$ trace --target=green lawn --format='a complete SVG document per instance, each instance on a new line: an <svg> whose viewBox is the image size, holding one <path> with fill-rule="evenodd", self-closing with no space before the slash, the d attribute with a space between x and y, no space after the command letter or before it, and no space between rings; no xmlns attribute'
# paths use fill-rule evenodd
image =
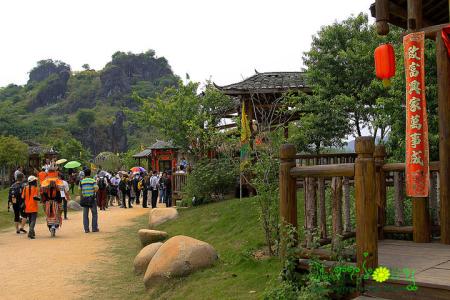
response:
<svg viewBox="0 0 450 300"><path fill-rule="evenodd" d="M187 235L210 243L218 252L220 258L216 265L212 268L198 272L186 278L171 280L156 289L149 292L144 289L142 277L134 275L132 261L141 248L137 235L138 228L146 228L147 216L136 219L133 225L122 229L109 241L112 245L110 252L114 258L102 263L100 272L92 273L86 280L92 287L92 296L104 299L241 299L257 299L261 297L267 285L271 282L276 280L281 269L281 264L277 258L272 258L259 261L254 259L252 255L253 251L264 246L264 237L258 218L258 210L255 198L248 198L241 201L236 199L201 206L193 208L179 210L180 215L178 219L160 225L158 229L168 232L170 236L181 235Z"/></svg>

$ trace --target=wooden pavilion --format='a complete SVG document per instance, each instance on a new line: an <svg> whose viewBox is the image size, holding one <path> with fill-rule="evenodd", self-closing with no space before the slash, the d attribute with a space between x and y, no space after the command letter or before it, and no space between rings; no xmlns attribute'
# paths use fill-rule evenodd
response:
<svg viewBox="0 0 450 300"><path fill-rule="evenodd" d="M159 140L157 140L154 144L133 156L138 161L138 165L141 166L141 160L147 160L147 170L156 170L157 172L172 171L176 170L177 166L178 151L178 147L174 146L171 142L167 142Z"/></svg>
<svg viewBox="0 0 450 300"><path fill-rule="evenodd" d="M227 116L231 116L236 113L240 115L243 103L248 116L248 120L253 125L249 128L253 131L256 126L276 126L283 125L285 129L285 135L288 136L288 129L287 124L291 121L298 120L298 112L290 113L287 107L283 107L283 113L279 113L281 106L285 106L281 102L283 95L288 92L298 92L311 93L311 89L306 85L304 72L268 72L260 73L255 70L256 74L242 81L228 85L222 86L214 85L221 91L239 102L235 111L229 112ZM228 128L236 127L236 124L229 124L221 127ZM264 128L264 130L269 130L272 128Z"/></svg>
<svg viewBox="0 0 450 300"><path fill-rule="evenodd" d="M400 270L399 275L380 284L369 279L364 281L365 295L382 297L389 299L450 299L450 86L450 56L442 35L442 28L449 26L449 10L450 2L446 0L376 0L370 9L376 20L378 33L385 36L389 31L389 23L402 27L409 33L422 30L427 38L436 41L436 51L438 75L439 133L440 138L439 153L440 161L430 163L430 173L439 173L439 200L434 208L439 212L436 219L430 217L431 198L411 198L412 206L412 226L388 225L386 216L387 196L387 176L405 172L405 163L385 163L386 153L382 145L375 146L372 137L357 137L355 148L356 158L355 162L350 162L302 166L297 164L298 155L294 146L287 144L282 146L280 154L280 216L282 221L298 229L297 218L297 194L298 180L305 180L305 218L304 231L305 241L298 243L302 250L298 266L308 269L308 259L312 256L316 256L332 265L336 257L332 250L322 247L328 244L335 245L340 241L355 238L356 255L342 250L342 254L355 263L362 270L373 269L380 265L385 266L391 270ZM342 209L342 179L350 180L354 186L354 220L348 212ZM331 202L332 224L330 233L326 221L325 189L328 182L331 188ZM412 236L412 240L391 240L386 238L393 235L397 238ZM312 232L319 232L320 238L316 244L312 242ZM283 256L286 249L283 244L281 248ZM408 274L400 271L405 268L409 269Z"/></svg>

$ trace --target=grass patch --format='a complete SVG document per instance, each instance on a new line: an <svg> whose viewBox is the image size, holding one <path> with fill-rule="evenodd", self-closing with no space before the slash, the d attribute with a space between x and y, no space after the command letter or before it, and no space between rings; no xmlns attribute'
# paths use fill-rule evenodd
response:
<svg viewBox="0 0 450 300"><path fill-rule="evenodd" d="M119 232L110 238L112 260L101 263L100 270L89 275L85 282L92 286L92 296L104 299L241 299L253 299L260 298L268 284L276 280L281 269L281 264L277 257L264 260L255 260L252 255L253 251L264 247L264 236L259 220L256 199L248 198L241 201L236 199L210 204L192 208L179 210L180 215L178 219L160 225L158 229L168 232L170 236L185 235L208 242L217 250L220 258L214 267L193 274L185 278L169 280L152 291L146 291L143 284L142 277L134 275L132 261L141 248L137 235L138 229L147 227L147 216L137 218L132 226L122 228Z"/></svg>

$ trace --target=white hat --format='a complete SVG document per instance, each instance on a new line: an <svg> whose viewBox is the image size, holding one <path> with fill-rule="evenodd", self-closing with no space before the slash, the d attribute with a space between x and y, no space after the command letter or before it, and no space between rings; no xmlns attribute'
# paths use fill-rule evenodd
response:
<svg viewBox="0 0 450 300"><path fill-rule="evenodd" d="M37 180L37 177L36 177L32 175L28 177L28 182L30 183Z"/></svg>

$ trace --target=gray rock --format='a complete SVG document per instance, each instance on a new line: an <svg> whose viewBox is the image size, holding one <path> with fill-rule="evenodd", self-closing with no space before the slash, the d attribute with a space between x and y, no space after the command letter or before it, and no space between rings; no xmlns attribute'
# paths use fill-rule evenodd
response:
<svg viewBox="0 0 450 300"><path fill-rule="evenodd" d="M217 253L213 247L207 243L187 236L175 236L166 241L158 250L151 260L144 275L144 283L146 288L150 288L165 280L172 277L180 277L188 275L198 270L212 266L218 258Z"/></svg>
<svg viewBox="0 0 450 300"><path fill-rule="evenodd" d="M67 204L68 208L72 210L79 211L83 210L82 209L82 208L79 203L73 200L70 200Z"/></svg>
<svg viewBox="0 0 450 300"><path fill-rule="evenodd" d="M153 243L146 246L141 250L135 258L134 261L134 269L136 274L140 274L145 273L146 270L151 260L156 253L159 248L164 244L160 242L157 243Z"/></svg>
<svg viewBox="0 0 450 300"><path fill-rule="evenodd" d="M149 215L149 219L148 223L150 229L154 228L159 225L169 220L175 219L178 217L178 213L177 209L172 207L168 208L164 208L160 207L162 208L154 208L150 210Z"/></svg>
<svg viewBox="0 0 450 300"><path fill-rule="evenodd" d="M154 230L144 229L139 229L138 234L142 244L144 247L150 244L163 241L164 240L169 236L166 232Z"/></svg>

